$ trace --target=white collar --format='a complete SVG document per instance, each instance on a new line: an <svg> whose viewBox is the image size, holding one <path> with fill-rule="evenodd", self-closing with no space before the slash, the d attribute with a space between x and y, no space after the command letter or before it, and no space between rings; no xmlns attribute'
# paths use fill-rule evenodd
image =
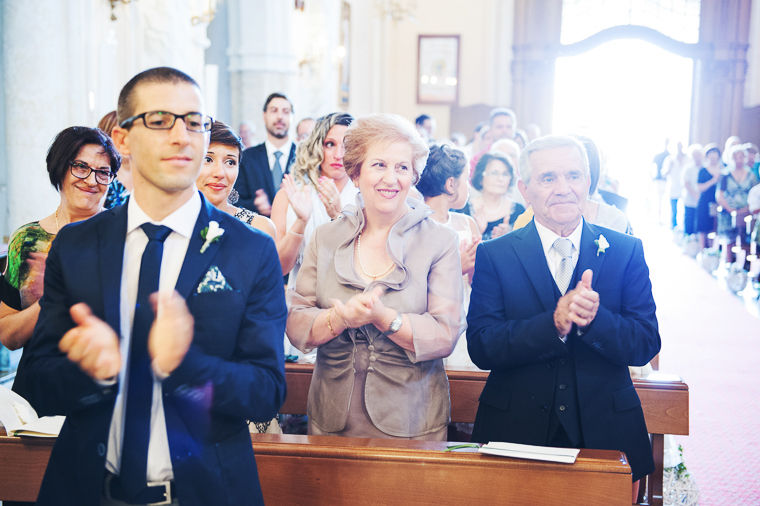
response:
<svg viewBox="0 0 760 506"><path fill-rule="evenodd" d="M199 192L194 186L194 191L191 197L179 208L162 220L158 222L151 219L140 207L134 198L130 198L127 206L128 218L127 235L145 223L150 223L167 226L175 232L187 238L191 238L197 220L200 212L202 203Z"/></svg>
<svg viewBox="0 0 760 506"><path fill-rule="evenodd" d="M267 137L264 141L267 152L267 154L271 156L276 151L281 151L286 158L283 163L287 161L287 156L288 158L290 153L292 142L290 139L286 144L279 148L273 145Z"/></svg>
<svg viewBox="0 0 760 506"><path fill-rule="evenodd" d="M545 256L547 255L552 248L554 243L560 236L541 224L534 218L534 222L541 241ZM571 241L576 251L580 252L580 244L584 221L583 217L577 226L570 235L565 237Z"/></svg>

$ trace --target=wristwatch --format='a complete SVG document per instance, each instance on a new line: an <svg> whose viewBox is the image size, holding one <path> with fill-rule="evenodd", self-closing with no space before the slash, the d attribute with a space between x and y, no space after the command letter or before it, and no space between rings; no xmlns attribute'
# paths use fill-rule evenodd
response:
<svg viewBox="0 0 760 506"><path fill-rule="evenodd" d="M388 335L395 333L401 328L402 322L402 316L401 314L397 312L397 314L395 318L391 323L389 328L390 329L383 334Z"/></svg>

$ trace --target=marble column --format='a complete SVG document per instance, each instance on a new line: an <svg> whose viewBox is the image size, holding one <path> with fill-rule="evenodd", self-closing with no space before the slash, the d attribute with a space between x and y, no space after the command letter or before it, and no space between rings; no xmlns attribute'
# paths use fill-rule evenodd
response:
<svg viewBox="0 0 760 506"><path fill-rule="evenodd" d="M45 161L47 151L56 134L83 117L76 112L76 104L81 102L72 96L79 78L75 73L79 68L70 62L71 47L76 45L67 22L71 13L70 8L79 2L63 0L28 2L3 2L2 53L4 68L5 122L6 142L8 219L2 235L7 235L22 224L40 219L54 212L60 199L49 182Z"/></svg>
<svg viewBox="0 0 760 506"><path fill-rule="evenodd" d="M229 44L228 51L231 93L232 125L238 125L242 119L250 119L256 123L259 139L263 138L265 131L262 118L263 105L267 96L273 92L283 92L297 102L295 97L298 87L298 63L292 43L291 21L294 7L292 2L264 0L228 0ZM300 110L295 102L295 115L300 117Z"/></svg>

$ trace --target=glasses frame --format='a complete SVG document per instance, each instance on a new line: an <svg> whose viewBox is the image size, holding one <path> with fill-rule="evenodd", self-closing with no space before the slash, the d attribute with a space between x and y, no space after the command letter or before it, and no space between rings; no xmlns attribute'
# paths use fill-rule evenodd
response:
<svg viewBox="0 0 760 506"><path fill-rule="evenodd" d="M118 125L122 128L129 128L138 119L142 118L144 126L149 129L156 130L171 130L175 125L178 118L182 118L186 128L189 131L201 133L209 132L214 124L214 118L196 111L180 115L165 111L155 110L157 111L148 111L131 117L126 119ZM163 115L172 116L173 119L171 125L167 127L159 127L149 126L145 119L145 115L159 113ZM187 117L194 114L201 115L202 118L208 118L210 121L208 129L200 130L191 129L187 121Z"/></svg>
<svg viewBox="0 0 760 506"><path fill-rule="evenodd" d="M94 171L95 175L95 179L96 183L103 186L107 186L111 184L114 180L116 178L116 174L111 171L110 170L106 171L102 169L94 169L84 162L76 160L73 160L69 163L71 175L80 180L86 180ZM89 170L88 174L86 176L82 177L74 173L74 169L75 165L81 165L85 167ZM98 180L98 174L102 174L106 172L109 174L109 179L108 183L103 183Z"/></svg>

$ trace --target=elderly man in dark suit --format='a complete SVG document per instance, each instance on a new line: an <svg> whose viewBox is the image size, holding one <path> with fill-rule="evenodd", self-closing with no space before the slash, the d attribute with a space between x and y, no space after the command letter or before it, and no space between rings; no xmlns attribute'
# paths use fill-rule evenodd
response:
<svg viewBox="0 0 760 506"><path fill-rule="evenodd" d="M236 186L239 196L238 205L266 216L271 215L271 205L279 188L284 174L288 173L295 160L296 145L289 139L289 130L293 112L292 102L282 93L272 93L267 99L264 106L263 118L267 132L266 140L260 144L244 150L241 158L239 175Z"/></svg>
<svg viewBox="0 0 760 506"><path fill-rule="evenodd" d="M531 142L521 154L519 190L534 212L534 220L524 228L478 246L468 321L468 350L475 365L491 371L480 400L472 438L476 442L502 441L535 445L622 450L626 453L635 482L655 469L641 404L630 378L628 365L646 365L660 350L660 339L648 272L640 239L586 223L582 216L589 185L587 155L582 145L569 136L547 136Z"/></svg>
<svg viewBox="0 0 760 506"><path fill-rule="evenodd" d="M68 505L179 504L183 505L264 504L246 420L271 420L285 399L282 337L287 317L278 258L273 241L208 203L194 185L208 145L212 119L204 114L201 91L189 76L171 68L156 68L137 75L121 91L118 106L119 125L112 134L116 145L133 169L134 191L128 203L61 230L49 253L39 319L21 366L26 369L26 390L39 414L67 414L67 419L54 448L42 484L37 504Z"/></svg>

